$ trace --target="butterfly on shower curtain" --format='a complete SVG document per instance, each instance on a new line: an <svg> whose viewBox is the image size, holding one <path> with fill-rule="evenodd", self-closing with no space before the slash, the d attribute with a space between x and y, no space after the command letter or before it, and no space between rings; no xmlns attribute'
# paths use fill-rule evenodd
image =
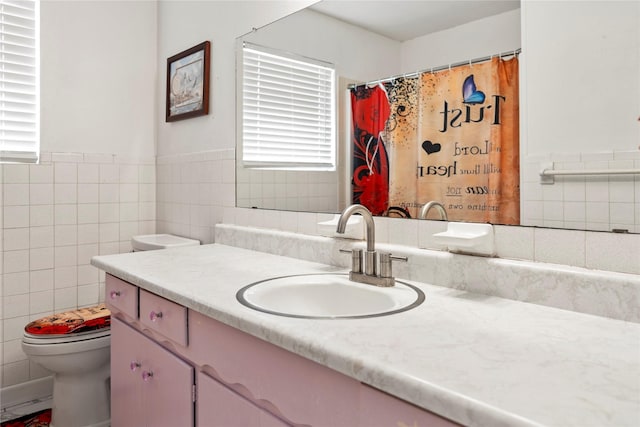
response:
<svg viewBox="0 0 640 427"><path fill-rule="evenodd" d="M471 105L484 103L485 99L485 95L484 92L478 90L475 83L473 74L471 74L464 81L462 90L463 94L463 102L466 104L471 104Z"/></svg>

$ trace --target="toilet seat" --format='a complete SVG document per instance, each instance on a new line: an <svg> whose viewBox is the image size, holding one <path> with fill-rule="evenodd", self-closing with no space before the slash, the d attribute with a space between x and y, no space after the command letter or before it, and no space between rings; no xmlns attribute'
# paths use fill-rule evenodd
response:
<svg viewBox="0 0 640 427"><path fill-rule="evenodd" d="M81 334L110 327L110 311L103 302L95 306L78 309L46 316L31 322L24 327L24 331L26 335L49 337L55 336Z"/></svg>
<svg viewBox="0 0 640 427"><path fill-rule="evenodd" d="M23 342L28 344L37 345L49 345L73 343L87 341L110 336L110 327L103 327L105 328L82 332L77 332L69 334L31 334L25 331L23 335Z"/></svg>

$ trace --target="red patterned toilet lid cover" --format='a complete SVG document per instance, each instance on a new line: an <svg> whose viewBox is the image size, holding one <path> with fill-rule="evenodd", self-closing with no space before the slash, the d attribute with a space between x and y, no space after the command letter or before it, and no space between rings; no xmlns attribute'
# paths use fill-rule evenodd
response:
<svg viewBox="0 0 640 427"><path fill-rule="evenodd" d="M80 332L84 332L104 328L110 326L110 311L103 303L99 305L55 314L31 322L25 326L25 331L30 334L40 335L49 334L68 334Z"/></svg>

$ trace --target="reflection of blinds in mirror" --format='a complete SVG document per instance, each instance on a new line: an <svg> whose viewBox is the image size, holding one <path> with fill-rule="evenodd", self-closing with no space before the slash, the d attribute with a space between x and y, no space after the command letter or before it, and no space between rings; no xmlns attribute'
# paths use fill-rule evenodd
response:
<svg viewBox="0 0 640 427"><path fill-rule="evenodd" d="M263 48L246 44L243 49L242 90L243 94L242 105L243 163L245 167L302 168L334 169L335 165L335 82L333 66L286 53L279 54Z"/></svg>
<svg viewBox="0 0 640 427"><path fill-rule="evenodd" d="M0 162L13 162L36 163L38 159L39 142L38 129L38 6L38 1L10 1L0 0L0 49L2 53L0 60L0 96L2 100L0 107Z"/></svg>

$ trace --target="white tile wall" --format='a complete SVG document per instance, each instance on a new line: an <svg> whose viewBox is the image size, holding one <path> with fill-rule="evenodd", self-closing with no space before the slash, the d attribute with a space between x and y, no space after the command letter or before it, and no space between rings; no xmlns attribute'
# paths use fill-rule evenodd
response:
<svg viewBox="0 0 640 427"><path fill-rule="evenodd" d="M234 149L161 157L155 167L152 159L139 161L118 158L109 154L45 153L41 165L2 165L0 196L7 200L0 210L0 248L0 278L3 290L0 294L0 382L4 387L46 374L26 360L17 350L23 325L39 315L98 302L102 294L101 273L88 264L91 255L128 251L130 234L167 232L199 239L204 243L213 242L213 226L220 222L277 229L308 234L318 234L316 223L330 219L331 215L235 208ZM523 222L532 225L584 229L626 228L640 234L640 179L599 178L557 179L553 186L540 186L538 174L540 163L551 159L531 159L522 169L523 181L522 192ZM532 227L496 226L495 230L497 250L499 257L565 264L594 269L640 274L640 236L570 230L551 230ZM376 217L377 242L439 249L431 240L431 235L444 229L445 223L437 221L403 221ZM556 167L584 168L619 167L618 160L630 161L626 156L613 154L604 156L562 157ZM260 197L284 197L295 192L292 184L284 193L267 190ZM635 168L640 168L640 156L629 152ZM634 198L630 206L627 197L630 192Z"/></svg>
<svg viewBox="0 0 640 427"><path fill-rule="evenodd" d="M103 299L104 275L89 263L93 255L130 251L130 236L155 232L155 158L132 159L106 154L58 153L43 153L41 163L37 165L0 165L0 198L3 202L0 212L1 279L0 307L0 386L5 387L49 374L28 361L20 348L22 329L28 321L51 313L95 304Z"/></svg>
<svg viewBox="0 0 640 427"><path fill-rule="evenodd" d="M195 238L206 244L213 242L214 225L222 221L223 209L235 207L235 176L234 169L235 149L228 149L216 151L183 155L159 157L157 163L157 231ZM139 197L152 199L151 188L139 187ZM150 201L146 207L151 211L155 205Z"/></svg>
<svg viewBox="0 0 640 427"><path fill-rule="evenodd" d="M252 207L256 206L266 209L273 209L284 206L288 210L322 212L337 212L338 188L338 171L285 171L239 168L237 172L237 200L238 206Z"/></svg>
<svg viewBox="0 0 640 427"><path fill-rule="evenodd" d="M561 230L533 227L494 226L494 232L497 254L499 258L533 261L640 275L640 234L630 234L577 230ZM317 223L331 218L332 215L299 212L269 211L240 208L229 208L224 211L223 222L242 226L266 228L320 236ZM376 229L376 243L391 244L431 249L442 249L431 241L432 234L446 230L446 222L435 221L402 220L391 218L374 217Z"/></svg>
<svg viewBox="0 0 640 427"><path fill-rule="evenodd" d="M542 157L523 157L521 164L521 223L526 225L574 229L608 231L615 229L627 230L632 233L640 233L640 175L564 176L556 176L554 184L541 184L539 173L545 163L554 162L553 168L557 170L620 169L640 169L640 151L624 152L578 153L570 155L552 154Z"/></svg>

